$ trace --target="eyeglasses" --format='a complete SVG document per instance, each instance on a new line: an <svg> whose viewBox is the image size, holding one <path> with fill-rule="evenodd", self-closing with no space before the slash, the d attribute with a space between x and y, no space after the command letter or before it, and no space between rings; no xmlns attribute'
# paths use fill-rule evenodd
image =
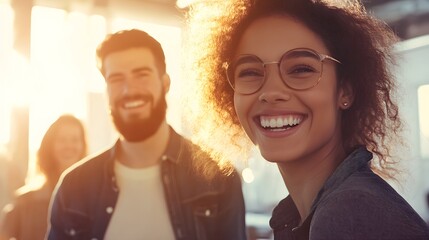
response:
<svg viewBox="0 0 429 240"><path fill-rule="evenodd" d="M323 63L326 58L337 63L342 64L339 60L324 54L319 53L314 50L305 48L298 48L285 52L278 62L263 62L261 59L254 55L241 55L232 62L232 64L224 63L223 66L225 68L228 81L235 92L240 94L247 95L252 94L261 89L265 82L267 74L266 65L273 64L278 65L279 71L283 82L290 88L296 90L304 90L309 89L317 85L320 81L323 70Z"/></svg>

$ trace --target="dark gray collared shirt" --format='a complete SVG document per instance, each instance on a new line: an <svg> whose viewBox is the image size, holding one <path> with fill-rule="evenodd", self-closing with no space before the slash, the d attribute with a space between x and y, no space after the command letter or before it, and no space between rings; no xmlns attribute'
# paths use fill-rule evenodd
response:
<svg viewBox="0 0 429 240"><path fill-rule="evenodd" d="M366 239L403 240L407 239L424 240L429 240L429 229L425 222L415 211L388 183L373 172L369 166L369 161L373 158L372 154L363 147L359 147L345 159L328 179L318 194L312 206L310 215L299 227L300 216L290 196L282 200L274 210L270 223L274 233L274 239L278 240L295 239L327 239L331 240L342 239Z"/></svg>

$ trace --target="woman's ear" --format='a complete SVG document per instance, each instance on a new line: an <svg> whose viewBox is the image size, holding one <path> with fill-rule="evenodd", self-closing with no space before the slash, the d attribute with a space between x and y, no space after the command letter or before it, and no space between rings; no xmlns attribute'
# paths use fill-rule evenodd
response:
<svg viewBox="0 0 429 240"><path fill-rule="evenodd" d="M342 83L339 89L338 105L339 107L340 108L344 110L350 108L353 103L355 95L353 87L348 83Z"/></svg>

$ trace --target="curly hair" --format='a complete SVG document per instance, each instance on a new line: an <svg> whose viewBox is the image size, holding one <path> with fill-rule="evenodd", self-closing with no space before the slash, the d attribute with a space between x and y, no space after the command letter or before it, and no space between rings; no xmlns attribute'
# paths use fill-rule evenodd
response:
<svg viewBox="0 0 429 240"><path fill-rule="evenodd" d="M192 103L201 103L190 109L189 115L198 118L198 128L193 129L194 140L209 147L218 154L224 153L230 158L234 153L241 154L247 152L250 141L244 142L245 136L234 109L233 96L234 92L226 80L225 71L222 65L232 59L243 32L256 19L273 15L287 15L295 18L321 37L331 54L343 63L337 68L338 82L348 84L353 88L355 95L353 105L342 113L341 129L343 142L346 152L350 152L359 145L364 145L377 156L377 161L372 161L372 168L385 178L393 178L397 171L392 165L397 162L392 158L390 144L394 142L401 131L402 125L394 95L396 90L395 80L392 72L396 57L393 48L398 38L385 23L369 15L361 4L357 1L289 0L235 0L218 2L208 1L195 3L188 11L188 24L189 28L188 51L192 63L191 78L196 81L188 85L195 88L192 95ZM229 152L225 151L225 139L230 139L232 147ZM222 146L216 145L221 142Z"/></svg>

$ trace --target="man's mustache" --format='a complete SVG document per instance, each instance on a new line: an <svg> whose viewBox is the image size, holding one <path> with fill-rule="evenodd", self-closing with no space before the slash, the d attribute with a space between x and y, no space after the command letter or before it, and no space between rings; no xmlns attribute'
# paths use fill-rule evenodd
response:
<svg viewBox="0 0 429 240"><path fill-rule="evenodd" d="M153 101L153 96L148 94L137 94L135 95L127 95L115 101L115 105L118 106L122 106L127 102L134 101L138 101L138 100L142 101L147 102Z"/></svg>

